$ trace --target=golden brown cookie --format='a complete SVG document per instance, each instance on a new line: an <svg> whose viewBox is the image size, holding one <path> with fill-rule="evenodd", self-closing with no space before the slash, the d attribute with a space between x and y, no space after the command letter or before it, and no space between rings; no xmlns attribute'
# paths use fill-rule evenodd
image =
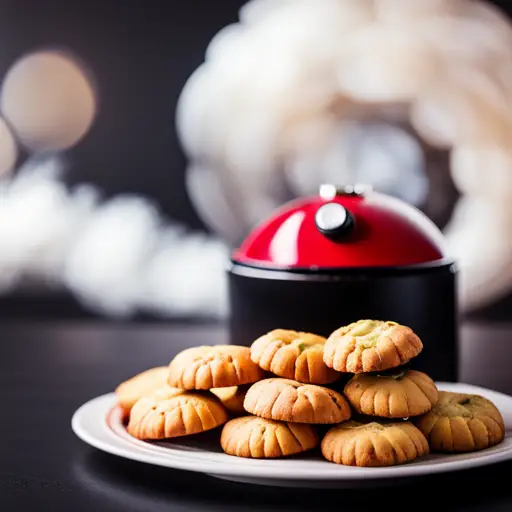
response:
<svg viewBox="0 0 512 512"><path fill-rule="evenodd" d="M115 392L124 417L128 417L133 406L141 397L161 387L166 385L168 375L169 371L168 367L156 367L142 372L122 383L116 388Z"/></svg>
<svg viewBox="0 0 512 512"><path fill-rule="evenodd" d="M354 376L345 386L344 393L352 406L358 413L367 415L394 418L406 418L423 414L429 411L438 399L438 392L433 380L424 373L412 370L398 372L379 375L359 374Z"/></svg>
<svg viewBox="0 0 512 512"><path fill-rule="evenodd" d="M196 393L164 387L141 399L133 406L127 430L131 436L144 440L154 440L172 438L201 433L215 428L225 423L228 419L227 411L213 395L209 396L205 393Z"/></svg>
<svg viewBox="0 0 512 512"><path fill-rule="evenodd" d="M221 446L225 453L239 457L258 458L274 458L296 454L309 450L317 446L319 441L315 428L309 425L279 422L254 416L245 416L230 421L223 427L221 438Z"/></svg>
<svg viewBox="0 0 512 512"><path fill-rule="evenodd" d="M275 378L261 381L253 385L247 393L244 403L245 410L252 414L265 418L279 421L314 424L331 424L343 422L350 418L351 413L349 404L342 395L330 389L314 385L304 384L292 380Z"/></svg>
<svg viewBox="0 0 512 512"><path fill-rule="evenodd" d="M228 411L236 415L247 415L243 405L246 394L251 385L246 385L222 388L214 388L210 390L221 402Z"/></svg>
<svg viewBox="0 0 512 512"><path fill-rule="evenodd" d="M328 460L335 463L351 466L372 467L391 466L406 463L429 453L429 447L426 439L419 429L409 422L379 423L378 422L362 423L354 421L350 421L331 428L325 436L321 444L322 455Z"/></svg>
<svg viewBox="0 0 512 512"><path fill-rule="evenodd" d="M327 366L341 372L359 373L380 371L396 367L404 364L421 352L423 345L418 336L408 327L390 321L386 322L375 320L361 320L336 330L327 340L324 349L324 361Z"/></svg>
<svg viewBox="0 0 512 512"><path fill-rule="evenodd" d="M184 350L175 357L170 364L168 382L170 386L191 390L205 390L213 388L229 387L256 382L264 377L264 371L250 359L250 349L246 347L227 345L218 345L216 346L202 346Z"/></svg>
<svg viewBox="0 0 512 512"><path fill-rule="evenodd" d="M295 380L300 382L314 384L325 384L334 382L340 377L340 373L326 366L323 360L323 350L326 339L318 335L290 330L277 329L270 332L256 340L251 347L251 359L263 369L281 377Z"/></svg>
<svg viewBox="0 0 512 512"><path fill-rule="evenodd" d="M469 452L484 449L503 442L505 432L504 423L501 413L491 401L479 395L465 394L440 391L438 401L434 406L431 411L417 419L415 423L428 439L432 451L451 452Z"/></svg>

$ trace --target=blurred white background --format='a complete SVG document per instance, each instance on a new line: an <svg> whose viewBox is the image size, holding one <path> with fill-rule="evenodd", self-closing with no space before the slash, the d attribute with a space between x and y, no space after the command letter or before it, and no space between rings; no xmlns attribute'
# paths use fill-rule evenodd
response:
<svg viewBox="0 0 512 512"><path fill-rule="evenodd" d="M28 289L63 294L68 294L87 311L118 319L145 313L165 318L177 315L220 317L226 316L224 267L230 251L255 224L292 197L315 193L322 182L364 182L417 206L446 232L448 250L461 264L461 311L468 312L491 306L508 297L512 286L512 239L510 231L512 200L512 26L506 14L489 3L472 0L281 0L224 1L214 10L206 0L183 4L158 2L146 9L108 0L100 6L71 9L65 2L53 1L44 8L34 1L9 2L0 28L19 27L28 40L14 39L1 59L3 77L0 98L0 291L5 299ZM39 18L39 28L31 31L30 18ZM96 37L87 32L94 25Z"/></svg>

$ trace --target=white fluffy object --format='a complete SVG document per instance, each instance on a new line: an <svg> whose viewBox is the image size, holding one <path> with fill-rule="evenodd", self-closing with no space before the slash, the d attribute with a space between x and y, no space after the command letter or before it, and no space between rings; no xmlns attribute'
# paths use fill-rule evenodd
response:
<svg viewBox="0 0 512 512"><path fill-rule="evenodd" d="M144 312L161 316L184 315L223 317L227 311L227 302L224 271L228 256L225 244L203 235L189 234L181 226L166 222L149 200L135 196L119 196L101 203L99 191L92 187L82 186L69 191L60 178L61 166L58 158L29 162L13 179L0 181L0 293L5 292L25 278L43 279L55 286L68 288L88 309L113 317L125 317Z"/></svg>
<svg viewBox="0 0 512 512"><path fill-rule="evenodd" d="M224 317L228 308L225 270L230 253L224 243L201 234L185 236L172 236L167 239L163 238L159 247L143 272L143 279L141 285L141 308L163 314L171 311L178 314L217 317Z"/></svg>
<svg viewBox="0 0 512 512"><path fill-rule="evenodd" d="M59 162L53 159L40 162L32 162L26 165L12 181L7 179L0 183L0 269L0 288L15 284L20 277L29 276L46 279L52 282L59 280L69 246L86 223L95 206L97 193L89 187L81 187L70 193L58 178L61 171Z"/></svg>
<svg viewBox="0 0 512 512"><path fill-rule="evenodd" d="M408 104L397 119L404 124L410 123L427 142L453 151L451 173L464 198L446 233L451 254L458 258L461 269L461 309L466 311L489 302L508 292L512 285L512 244L508 242L512 187L512 28L509 20L494 7L480 0L251 0L240 10L240 22L229 26L212 39L204 62L185 85L178 106L177 128L190 162L189 192L206 223L233 241L281 204L286 189L298 195L315 190L325 180L342 183L353 182L355 166L378 190L387 187L396 190L396 180L409 180L413 203L421 200L426 192L422 178L406 172L417 159L404 138L391 143L397 154L385 163L377 140L365 150L366 160L355 165L347 155L351 152L348 126L351 106L379 109L384 105ZM202 189L201 176L208 178L208 192ZM227 212L235 212L237 224ZM367 173L379 169L379 176Z"/></svg>
<svg viewBox="0 0 512 512"><path fill-rule="evenodd" d="M136 197L121 197L113 199L97 209L95 213L84 227L80 236L70 248L64 270L64 278L69 287L91 307L99 306L112 314L123 315L133 314L136 310L141 293L140 274L156 248L159 227L157 211L146 201Z"/></svg>

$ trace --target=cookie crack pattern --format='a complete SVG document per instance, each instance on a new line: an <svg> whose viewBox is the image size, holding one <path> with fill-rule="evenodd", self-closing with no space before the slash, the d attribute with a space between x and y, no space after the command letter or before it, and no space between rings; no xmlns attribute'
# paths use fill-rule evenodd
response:
<svg viewBox="0 0 512 512"><path fill-rule="evenodd" d="M274 350L270 358L268 358L269 360L268 364L266 364L266 368L276 375L280 374L279 369L279 364L278 364L280 356L280 352L284 349L285 349L285 345L282 344L277 346L276 350Z"/></svg>
<svg viewBox="0 0 512 512"><path fill-rule="evenodd" d="M301 450L304 450L305 448L305 447L301 442L299 438L295 433L293 430L293 426L289 425L287 425L288 431L289 431L291 436L295 439L299 446L300 446Z"/></svg>
<svg viewBox="0 0 512 512"><path fill-rule="evenodd" d="M411 378L407 376L405 378L415 386L416 386L421 393L426 396L426 394L422 388Z"/></svg>
<svg viewBox="0 0 512 512"><path fill-rule="evenodd" d="M390 340L394 348L399 360L402 365L406 360L402 355L402 354L396 342L393 338L389 337Z"/></svg>
<svg viewBox="0 0 512 512"><path fill-rule="evenodd" d="M381 392L382 394L383 392L383 400L386 405L387 409L385 412L388 417L391 416L391 411L390 394L391 394L390 390L386 389L382 389Z"/></svg>
<svg viewBox="0 0 512 512"><path fill-rule="evenodd" d="M340 449L339 453L342 461L348 461L348 464L353 465L354 462L357 466L357 453L356 446L358 438L352 438L344 443L340 443Z"/></svg>
<svg viewBox="0 0 512 512"><path fill-rule="evenodd" d="M337 397L334 395L330 393L327 394L335 405L338 411L341 412L343 411L343 407L342 406L338 401Z"/></svg>
<svg viewBox="0 0 512 512"><path fill-rule="evenodd" d="M311 408L312 413L313 421L317 421L315 408L313 403L311 399L307 390L303 391L302 391L301 395L305 397L307 400ZM297 402L298 401L294 402L297 403Z"/></svg>
<svg viewBox="0 0 512 512"><path fill-rule="evenodd" d="M146 424L149 420L152 414L153 414L153 410L151 407L143 416L139 421L139 426L138 433L141 437L142 433L146 432Z"/></svg>
<svg viewBox="0 0 512 512"><path fill-rule="evenodd" d="M204 422L202 417L201 412L205 405L200 402L190 402L187 404L183 404L182 407L187 405L190 412L189 415L189 424L195 428L189 429L187 426L187 433L191 430L202 432L209 430L207 425ZM200 428L197 428L198 424Z"/></svg>
<svg viewBox="0 0 512 512"><path fill-rule="evenodd" d="M388 442L391 449L391 452L393 456L393 465L398 463L399 461L399 455L394 444L387 431L383 431L380 435L382 435Z"/></svg>
<svg viewBox="0 0 512 512"><path fill-rule="evenodd" d="M208 427L207 417L209 416L210 420L209 424L213 426L216 422L216 419L211 410L209 406L205 404L200 404L197 408L197 414L199 418L201 424L201 428L205 431Z"/></svg>
<svg viewBox="0 0 512 512"><path fill-rule="evenodd" d="M405 416L407 418L412 415L413 410L411 406L411 403L409 394L406 392L403 393L403 397L405 400L406 408L407 412Z"/></svg>
<svg viewBox="0 0 512 512"><path fill-rule="evenodd" d="M347 348L343 348L342 350L337 349L336 346L333 347L334 359L336 363L336 367L343 369L347 369L349 365L349 361L356 350L356 343L353 339L350 344Z"/></svg>
<svg viewBox="0 0 512 512"><path fill-rule="evenodd" d="M279 397L280 397L280 393L278 393L273 402L270 408L270 415L272 418L277 417L277 412L275 408L278 403ZM257 410L259 410L262 408L260 403L262 399L263 401L263 395L257 402ZM264 411L264 414L267 415L267 411ZM292 418L293 416L293 408L292 410Z"/></svg>
<svg viewBox="0 0 512 512"><path fill-rule="evenodd" d="M270 441L270 437L268 434L266 428L265 431L263 433L263 453L267 458L271 450L269 446Z"/></svg>
<svg viewBox="0 0 512 512"><path fill-rule="evenodd" d="M258 448L257 439L255 439L255 436L258 436L258 432L256 428L253 428L249 435L248 442L248 450L251 456L254 457L259 455L257 448Z"/></svg>
<svg viewBox="0 0 512 512"><path fill-rule="evenodd" d="M420 455L423 453L424 449L424 442L425 444L427 442L428 447L428 443L423 437L422 438L423 434L416 430L412 430L409 436L413 443L415 447L417 454Z"/></svg>
<svg viewBox="0 0 512 512"><path fill-rule="evenodd" d="M487 433L487 440L489 447L493 444L492 440L494 436L494 431L495 425L491 418L488 416L484 416L481 418L481 422L485 425ZM502 432L502 428L498 426L498 432Z"/></svg>
<svg viewBox="0 0 512 512"><path fill-rule="evenodd" d="M193 370L193 380L194 386L192 387L197 388L198 386L198 374L199 370L202 366L203 365L199 362L195 367ZM182 374L180 378L180 384L182 384L184 388L185 387L184 382L184 377L186 370L187 369L183 370Z"/></svg>
<svg viewBox="0 0 512 512"><path fill-rule="evenodd" d="M365 389L361 396L359 400L359 403L362 410L362 406L365 395L370 394L375 391L370 387L366 389ZM374 410L373 412L375 412ZM366 410L366 407L365 408Z"/></svg>
<svg viewBox="0 0 512 512"><path fill-rule="evenodd" d="M217 383L214 375L212 366L212 362L208 362L206 367L209 373L209 382L211 383L212 387L215 387ZM196 388L197 386L197 379L199 371L196 374Z"/></svg>
<svg viewBox="0 0 512 512"><path fill-rule="evenodd" d="M294 420L295 422L295 409L298 403L301 396L297 391L294 396L292 405L291 407L290 416L289 420L293 422ZM272 409L272 413L274 416L274 412Z"/></svg>
<svg viewBox="0 0 512 512"><path fill-rule="evenodd" d="M179 410L183 425L183 433L187 435L190 431L190 425L193 424L193 414L195 414L195 408L189 403L182 404L181 403L177 409Z"/></svg>
<svg viewBox="0 0 512 512"><path fill-rule="evenodd" d="M447 438L448 442L448 444L447 448L450 452L454 450L455 438L452 424L454 420L449 418L448 423L448 430L449 430Z"/></svg>
<svg viewBox="0 0 512 512"><path fill-rule="evenodd" d="M440 418L440 416L436 415L436 417L427 424L427 428L423 427L422 426L422 430L427 437L430 437L431 434L436 425Z"/></svg>
<svg viewBox="0 0 512 512"><path fill-rule="evenodd" d="M487 416L488 419L492 421L497 425L500 430L503 428L503 424L502 426L495 418L491 416Z"/></svg>
<svg viewBox="0 0 512 512"><path fill-rule="evenodd" d="M411 342L416 350L416 351L420 352L423 348L423 345L420 339L415 335L410 338L411 340Z"/></svg>
<svg viewBox="0 0 512 512"><path fill-rule="evenodd" d="M274 433L276 441L279 447L281 454L283 454L285 453L284 448L281 442L279 429L276 429L275 433Z"/></svg>
<svg viewBox="0 0 512 512"><path fill-rule="evenodd" d="M480 419L479 418L480 423L484 426L485 430L486 440L486 445L490 445L491 440L490 437L490 433L488 428L486 424Z"/></svg>
<svg viewBox="0 0 512 512"><path fill-rule="evenodd" d="M242 380L241 369L239 365L239 362L236 358L235 360L231 359L231 363L234 369L237 378L240 382Z"/></svg>
<svg viewBox="0 0 512 512"><path fill-rule="evenodd" d="M269 345L269 347L264 351L260 360L265 365L266 369L268 369L274 373L275 371L276 360L278 357L280 351L287 346L280 340ZM267 356L267 351L269 353Z"/></svg>
<svg viewBox="0 0 512 512"><path fill-rule="evenodd" d="M235 453L240 454L241 454L245 440L245 437L243 436L239 438L235 438Z"/></svg>
<svg viewBox="0 0 512 512"><path fill-rule="evenodd" d="M383 362L381 354L379 348L379 344L377 344L377 345L374 349L375 353L376 353L378 358L379 358L380 365L381 367L383 366Z"/></svg>
<svg viewBox="0 0 512 512"><path fill-rule="evenodd" d="M352 354L356 351L354 346L350 346L341 350L337 347L333 347L333 362L334 360L333 368L338 368L342 371L346 371L349 367L351 359Z"/></svg>
<svg viewBox="0 0 512 512"><path fill-rule="evenodd" d="M237 424L235 430L231 432L230 444L232 445L234 440L238 439L241 431L245 429L250 421L251 421L251 417L245 417L246 421L241 422Z"/></svg>
<svg viewBox="0 0 512 512"><path fill-rule="evenodd" d="M170 416L170 415L163 411L161 413L162 419L161 417L163 432L166 437L169 431L168 421Z"/></svg>
<svg viewBox="0 0 512 512"><path fill-rule="evenodd" d="M306 352L305 356L304 356L306 359L307 379L309 381L313 380L312 379L312 376L310 362L309 352Z"/></svg>
<svg viewBox="0 0 512 512"><path fill-rule="evenodd" d="M362 464L361 460L361 456L363 452L359 450L359 447L361 443L361 438L356 438L354 443L354 447L353 449L354 451L356 464L358 465ZM343 449L341 453L343 457Z"/></svg>
<svg viewBox="0 0 512 512"><path fill-rule="evenodd" d="M461 427L466 430L465 431L467 439L469 439L471 443L471 449L472 451L475 447L475 440L468 421L461 421Z"/></svg>

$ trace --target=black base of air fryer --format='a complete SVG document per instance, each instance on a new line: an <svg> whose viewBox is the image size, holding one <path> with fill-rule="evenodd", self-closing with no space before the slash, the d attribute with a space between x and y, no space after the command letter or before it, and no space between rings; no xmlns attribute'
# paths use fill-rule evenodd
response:
<svg viewBox="0 0 512 512"><path fill-rule="evenodd" d="M456 268L452 262L398 268L342 269L327 271L283 271L258 268L232 262L229 272L230 314L230 343L248 346L258 337L275 328L291 329L315 333L328 337L335 329L361 319L391 320L412 328L423 341L424 348L421 354L411 362L410 367L426 373L435 380L453 382L458 381L458 338L456 292Z"/></svg>

